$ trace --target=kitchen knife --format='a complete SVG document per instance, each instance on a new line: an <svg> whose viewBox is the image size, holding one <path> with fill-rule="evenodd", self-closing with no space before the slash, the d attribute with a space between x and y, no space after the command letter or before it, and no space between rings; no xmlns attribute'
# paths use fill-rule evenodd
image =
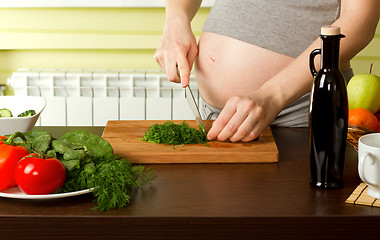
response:
<svg viewBox="0 0 380 240"><path fill-rule="evenodd" d="M188 85L185 89L185 98L186 98L188 102L192 112L198 125L202 126L205 132L205 130L204 125L200 115L199 110L197 105L193 94L189 86Z"/></svg>

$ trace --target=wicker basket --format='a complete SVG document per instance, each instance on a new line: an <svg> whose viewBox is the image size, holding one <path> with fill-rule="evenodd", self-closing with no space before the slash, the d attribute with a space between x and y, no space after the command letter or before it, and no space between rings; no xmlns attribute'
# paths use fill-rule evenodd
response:
<svg viewBox="0 0 380 240"><path fill-rule="evenodd" d="M358 141L361 136L371 133L375 133L377 131L375 131L365 128L349 124L348 126L347 141L348 143L356 149L357 152L358 150Z"/></svg>

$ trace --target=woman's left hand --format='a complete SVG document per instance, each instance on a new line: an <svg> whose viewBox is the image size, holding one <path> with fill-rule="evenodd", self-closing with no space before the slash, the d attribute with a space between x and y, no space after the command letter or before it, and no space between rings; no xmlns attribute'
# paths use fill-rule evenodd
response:
<svg viewBox="0 0 380 240"><path fill-rule="evenodd" d="M232 142L242 141L247 142L251 141L258 137L272 122L280 111L266 96L257 91L255 94L250 95L236 96L229 99L218 117L213 124L207 135L208 140L215 140L224 141L229 140Z"/></svg>

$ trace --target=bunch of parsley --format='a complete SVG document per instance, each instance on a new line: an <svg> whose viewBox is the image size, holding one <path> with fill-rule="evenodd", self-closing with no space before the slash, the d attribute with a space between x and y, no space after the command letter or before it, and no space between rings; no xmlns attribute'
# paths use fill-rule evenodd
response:
<svg viewBox="0 0 380 240"><path fill-rule="evenodd" d="M66 169L66 180L64 186L56 191L58 193L71 192L86 189L94 189L93 193L95 197L94 201L98 203L95 209L103 211L127 206L131 199L133 192L138 188L150 182L156 178L155 174L149 169L145 169L140 165L134 165L124 158L114 154L112 146L104 139L96 135L83 130L72 131L65 134L60 139L54 139L49 132L42 130L35 130L25 133L27 141L27 147L36 152L45 154L58 159L63 163Z"/></svg>

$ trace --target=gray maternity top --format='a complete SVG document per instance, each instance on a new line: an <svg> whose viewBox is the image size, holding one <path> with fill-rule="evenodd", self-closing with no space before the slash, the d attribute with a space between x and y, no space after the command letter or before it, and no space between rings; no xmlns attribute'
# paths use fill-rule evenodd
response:
<svg viewBox="0 0 380 240"><path fill-rule="evenodd" d="M279 53L293 57L297 57L319 36L321 27L327 25L331 25L340 16L340 0L216 0L203 27L203 31L217 33ZM289 106L280 113L272 124L273 125L296 127L306 127L308 124L308 110L310 93L308 93ZM202 101L201 105L203 118L208 119L215 119L218 115L218 109ZM353 75L352 71L344 73L347 81Z"/></svg>

